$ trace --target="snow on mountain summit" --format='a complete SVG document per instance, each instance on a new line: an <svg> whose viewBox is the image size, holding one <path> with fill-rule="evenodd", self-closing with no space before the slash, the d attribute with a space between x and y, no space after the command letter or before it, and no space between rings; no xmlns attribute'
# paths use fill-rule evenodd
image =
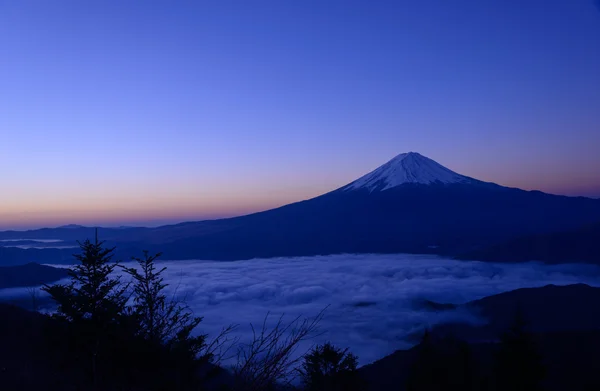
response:
<svg viewBox="0 0 600 391"><path fill-rule="evenodd" d="M476 182L476 180L459 174L420 154L415 152L408 152L399 155L373 171L344 187L344 190L368 189L370 191L381 191L405 184L430 184L439 183L443 184Z"/></svg>

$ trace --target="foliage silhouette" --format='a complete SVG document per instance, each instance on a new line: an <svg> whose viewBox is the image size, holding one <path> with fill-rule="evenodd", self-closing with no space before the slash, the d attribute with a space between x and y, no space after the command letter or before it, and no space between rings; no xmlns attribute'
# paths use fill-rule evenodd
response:
<svg viewBox="0 0 600 391"><path fill-rule="evenodd" d="M81 253L74 256L80 262L68 272L72 282L68 284L45 285L42 289L52 297L58 306L55 318L65 324L64 341L69 354L62 357L67 361L64 365L76 367L95 389L103 386L122 369L111 363L114 355L128 339L123 333L126 320L127 284L121 284L120 278L111 276L118 264L112 262L114 248L105 248L97 238L93 243L87 240L80 244Z"/></svg>
<svg viewBox="0 0 600 391"><path fill-rule="evenodd" d="M348 349L341 350L328 342L322 345L319 345L312 349L305 357L300 371L303 379L304 387L305 391L353 391L363 390L364 386L361 381L357 371L358 357L349 352Z"/></svg>
<svg viewBox="0 0 600 391"><path fill-rule="evenodd" d="M141 272L133 268L124 269L133 279L133 292L129 293L130 283L122 283L120 278L113 274L120 265L112 261L114 248L105 248L104 243L97 240L93 243L88 240L80 244L82 252L74 257L80 262L70 270L71 283L43 287L59 305L53 317L58 323L49 333L50 340L59 341L51 347L52 351L63 353L56 354L65 370L79 375L71 381L76 388L98 390L128 389L135 390L200 390L205 376L214 366L210 366L212 356L207 350L205 335L191 335L202 319L194 317L186 306L174 300L168 300L163 291L166 287L161 276L164 269L156 270L155 261L159 255L150 256L146 253L144 259L137 259ZM133 295L133 306L127 304Z"/></svg>

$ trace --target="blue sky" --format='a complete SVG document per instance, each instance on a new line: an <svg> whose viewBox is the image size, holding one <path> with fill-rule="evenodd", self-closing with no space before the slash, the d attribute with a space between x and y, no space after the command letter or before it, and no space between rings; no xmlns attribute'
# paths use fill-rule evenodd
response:
<svg viewBox="0 0 600 391"><path fill-rule="evenodd" d="M0 1L0 218L0 228L82 223L87 224L155 223L241 214L308 198L344 185L402 152L417 151L460 173L500 184L563 194L600 197L600 10L592 0L554 0L284 1Z"/></svg>

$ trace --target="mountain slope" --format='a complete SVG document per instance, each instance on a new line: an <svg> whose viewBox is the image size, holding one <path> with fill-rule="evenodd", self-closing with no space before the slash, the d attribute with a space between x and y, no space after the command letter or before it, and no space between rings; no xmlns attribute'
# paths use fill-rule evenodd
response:
<svg viewBox="0 0 600 391"><path fill-rule="evenodd" d="M592 263L600 263L600 223L589 225L570 231L533 235L522 237L461 255L457 258L467 260L472 259L496 262L503 261L515 262L533 260L551 263L561 263L575 260Z"/></svg>
<svg viewBox="0 0 600 391"><path fill-rule="evenodd" d="M18 287L38 286L57 281L68 276L68 270L32 263L28 263L28 264L16 266L8 266L0 267L0 289Z"/></svg>
<svg viewBox="0 0 600 391"><path fill-rule="evenodd" d="M573 228L600 218L600 200L558 196L503 187L457 174L416 153L401 154L373 172L339 189L316 198L260 213L220 221L224 229L198 236L196 235L161 244L167 258L184 259L190 256L221 259L324 254L350 252L369 252L380 253L401 252L455 254L480 248L523 235L549 232Z"/></svg>
<svg viewBox="0 0 600 391"><path fill-rule="evenodd" d="M550 285L537 288L523 288L490 296L461 305L455 306L451 310L458 308L463 311L469 312L483 320L482 324L461 323L461 322L436 325L430 330L434 334L440 336L451 335L472 342L477 342L494 340L514 322L515 316L519 312L531 331L548 333L550 332L600 330L600 308L590 304L600 300L600 288L589 286L585 284L575 284L562 286ZM437 303L438 308L443 306Z"/></svg>
<svg viewBox="0 0 600 391"><path fill-rule="evenodd" d="M593 303L600 299L600 288L579 284L574 285L558 286L551 285L538 288L524 288L491 296L467 303L461 306L475 311L486 320L486 324L477 326L466 324L442 325L435 326L430 332L431 338L439 343L438 348L449 342L446 337L456 338L468 342L478 371L483 375L492 373L493 360L498 348L496 342L501 334L507 331L514 322L516 312L521 311L525 318L527 331L531 332L546 369L545 390L586 390L597 389L600 384L597 375L600 365L597 354L600 349L600 310ZM418 346L408 350L400 350L373 363L362 367L359 371L369 385L369 390L404 390L413 365L418 358Z"/></svg>

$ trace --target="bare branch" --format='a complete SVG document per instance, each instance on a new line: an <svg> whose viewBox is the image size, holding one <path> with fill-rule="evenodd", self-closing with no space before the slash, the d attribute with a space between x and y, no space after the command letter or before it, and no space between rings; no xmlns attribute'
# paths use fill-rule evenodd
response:
<svg viewBox="0 0 600 391"><path fill-rule="evenodd" d="M318 326L324 315L325 308L314 319L297 317L285 324L283 314L279 317L275 325L270 330L267 324L270 314L266 315L258 332L252 324L251 326L253 337L250 343L240 345L237 356L237 362L233 369L235 380L235 390L242 391L266 390L278 384L289 384L294 379L297 367L305 354L297 354L300 343L317 335Z"/></svg>
<svg viewBox="0 0 600 391"><path fill-rule="evenodd" d="M234 346L238 344L239 340L239 337L229 338L230 334L237 329L238 325L230 325L223 328L220 333L205 346L201 354L211 358L213 364L219 365L223 361L229 360L235 357L235 354L230 354Z"/></svg>

